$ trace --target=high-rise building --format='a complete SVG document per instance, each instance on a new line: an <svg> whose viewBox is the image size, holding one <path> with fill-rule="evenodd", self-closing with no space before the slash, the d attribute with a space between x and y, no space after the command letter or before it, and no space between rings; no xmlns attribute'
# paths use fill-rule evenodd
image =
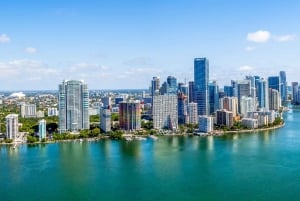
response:
<svg viewBox="0 0 300 201"><path fill-rule="evenodd" d="M187 98L188 102L190 101L188 100L189 98L189 89L188 85L187 85L183 83L178 83L178 91L184 94Z"/></svg>
<svg viewBox="0 0 300 201"><path fill-rule="evenodd" d="M208 87L209 91L209 114L211 114L215 113L216 110L219 109L219 89L217 84L216 81L212 81L214 82L209 83Z"/></svg>
<svg viewBox="0 0 300 201"><path fill-rule="evenodd" d="M194 61L194 83L195 97L195 101L198 105L198 114L201 115L208 115L209 113L208 87L209 77L209 63L208 59L204 58L195 58Z"/></svg>
<svg viewBox="0 0 300 201"><path fill-rule="evenodd" d="M170 94L177 94L177 79L173 76L168 76L167 79L167 86L168 84L167 93Z"/></svg>
<svg viewBox="0 0 300 201"><path fill-rule="evenodd" d="M194 82L193 81L189 81L188 86L189 96L188 100L190 104L190 102L195 102L194 95L195 91L194 90Z"/></svg>
<svg viewBox="0 0 300 201"><path fill-rule="evenodd" d="M47 138L46 137L46 120L43 119L39 121L39 136L40 140Z"/></svg>
<svg viewBox="0 0 300 201"><path fill-rule="evenodd" d="M260 78L257 82L257 95L258 103L258 107L262 110L268 111L269 109L269 92L267 80L261 79Z"/></svg>
<svg viewBox="0 0 300 201"><path fill-rule="evenodd" d="M213 117L208 116L204 116L200 115L199 118L199 130L200 132L209 133L213 131Z"/></svg>
<svg viewBox="0 0 300 201"><path fill-rule="evenodd" d="M6 138L10 139L15 140L18 134L18 115L16 114L10 114L6 116Z"/></svg>
<svg viewBox="0 0 300 201"><path fill-rule="evenodd" d="M242 80L240 81L236 81L237 94L238 100L238 112L241 113L241 103L242 97L249 97L251 95L251 91L250 82L249 80Z"/></svg>
<svg viewBox="0 0 300 201"><path fill-rule="evenodd" d="M100 126L101 130L106 133L111 131L111 113L110 109L105 108L101 108L100 111L100 122L101 120Z"/></svg>
<svg viewBox="0 0 300 201"><path fill-rule="evenodd" d="M36 116L36 105L34 104L28 104L24 103L20 105L21 117L26 118L35 118Z"/></svg>
<svg viewBox="0 0 300 201"><path fill-rule="evenodd" d="M48 114L47 112L48 116L58 116L58 112L57 108L56 108L50 107L52 108L48 108Z"/></svg>
<svg viewBox="0 0 300 201"><path fill-rule="evenodd" d="M60 132L64 132L68 130L73 131L77 131L83 129L89 129L89 116L88 112L89 106L89 94L88 90L87 85L84 81L71 80L69 81L63 81L59 86L59 128Z"/></svg>
<svg viewBox="0 0 300 201"><path fill-rule="evenodd" d="M121 129L126 130L139 130L141 127L141 119L140 102L136 101L131 101L129 102L121 102L119 105L119 125Z"/></svg>
<svg viewBox="0 0 300 201"><path fill-rule="evenodd" d="M238 113L238 101L237 97L224 97L220 99L220 109L222 110L226 109L224 110L231 111L233 113L233 117L236 117Z"/></svg>
<svg viewBox="0 0 300 201"><path fill-rule="evenodd" d="M153 122L153 127L156 129L171 129L173 130L178 128L178 113L177 108L178 102L177 95L159 95L153 97L153 106L152 110Z"/></svg>
<svg viewBox="0 0 300 201"><path fill-rule="evenodd" d="M278 76L271 76L267 78L269 79L268 80L269 88L277 90L279 93L280 91L280 77Z"/></svg>
<svg viewBox="0 0 300 201"><path fill-rule="evenodd" d="M247 117L248 112L252 112L256 111L255 102L255 98L251 97L247 97L243 96L241 99L240 108L241 108L240 113L242 117Z"/></svg>
<svg viewBox="0 0 300 201"><path fill-rule="evenodd" d="M282 102L286 102L287 100L287 85L286 76L286 72L284 71L280 71L280 90L281 98Z"/></svg>
<svg viewBox="0 0 300 201"><path fill-rule="evenodd" d="M278 111L281 105L281 100L280 95L278 91L279 90L277 90L270 88L269 91L269 109L272 110Z"/></svg>
<svg viewBox="0 0 300 201"><path fill-rule="evenodd" d="M191 102L192 103L188 103L187 107L188 119L188 123L191 124L198 124L198 118L197 103Z"/></svg>
<svg viewBox="0 0 300 201"><path fill-rule="evenodd" d="M158 93L159 93L160 85L160 78L158 77L153 77L152 81L151 82L151 95L153 96Z"/></svg>
<svg viewBox="0 0 300 201"><path fill-rule="evenodd" d="M111 108L112 103L111 98L110 96L104 96L106 97L102 97L101 100L103 104L103 107L107 108Z"/></svg>
<svg viewBox="0 0 300 201"><path fill-rule="evenodd" d="M229 111L228 111L225 109L221 110L217 110L216 113L216 124L220 126L226 126L227 128L231 128L233 125L233 112Z"/></svg>
<svg viewBox="0 0 300 201"><path fill-rule="evenodd" d="M187 121L187 97L181 92L179 92L178 95L178 124L185 124Z"/></svg>
<svg viewBox="0 0 300 201"><path fill-rule="evenodd" d="M225 96L230 97L234 96L233 87L231 86L224 86L224 90Z"/></svg>
<svg viewBox="0 0 300 201"><path fill-rule="evenodd" d="M292 82L292 103L294 104L298 104L300 103L299 94L299 86L298 82Z"/></svg>

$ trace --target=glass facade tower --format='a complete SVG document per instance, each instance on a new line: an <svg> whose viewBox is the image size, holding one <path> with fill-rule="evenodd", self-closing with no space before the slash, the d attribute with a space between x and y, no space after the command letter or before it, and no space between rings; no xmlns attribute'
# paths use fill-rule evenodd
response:
<svg viewBox="0 0 300 201"><path fill-rule="evenodd" d="M194 81L195 101L198 105L198 115L208 115L209 113L208 89L209 75L209 62L207 58L195 58L194 61Z"/></svg>
<svg viewBox="0 0 300 201"><path fill-rule="evenodd" d="M89 94L88 90L87 85L84 81L71 80L69 81L63 81L59 86L59 126L60 132L64 132L68 130L73 131L77 131L83 129L89 129L89 117L88 113L89 103Z"/></svg>

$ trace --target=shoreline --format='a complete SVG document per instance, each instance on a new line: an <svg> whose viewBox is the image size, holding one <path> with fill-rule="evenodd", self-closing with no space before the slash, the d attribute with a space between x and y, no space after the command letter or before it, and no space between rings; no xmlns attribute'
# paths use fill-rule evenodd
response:
<svg viewBox="0 0 300 201"><path fill-rule="evenodd" d="M153 135L158 137L161 136L198 136L202 137L211 136L223 136L227 134L234 134L247 133L251 133L263 131L274 130L279 129L285 126L285 123L272 127L267 128L247 129L243 130L229 131L215 130L211 133L196 134L194 133L175 133L169 134ZM29 145L50 144L62 142L93 142L105 139L114 139L109 136L104 135L104 136L97 137L93 138L70 139L51 141L42 142L28 143L24 142L24 143L0 143L0 147L2 145L9 145L13 146L16 144L17 146L20 145L25 145L23 144ZM151 135L133 135L136 137L148 137ZM118 139L121 140L123 139Z"/></svg>

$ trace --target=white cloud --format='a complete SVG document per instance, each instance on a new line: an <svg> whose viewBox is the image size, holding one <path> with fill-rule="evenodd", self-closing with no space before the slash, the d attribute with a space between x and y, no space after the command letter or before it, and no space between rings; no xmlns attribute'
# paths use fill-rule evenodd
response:
<svg viewBox="0 0 300 201"><path fill-rule="evenodd" d="M283 35L279 36L274 36L274 39L279 42L286 42L295 40L296 36L294 35Z"/></svg>
<svg viewBox="0 0 300 201"><path fill-rule="evenodd" d="M0 37L0 43L6 43L10 42L10 40L9 36L8 36L5 34L1 34Z"/></svg>
<svg viewBox="0 0 300 201"><path fill-rule="evenodd" d="M252 46L248 46L243 50L250 52L248 51L252 51L256 49L256 48Z"/></svg>
<svg viewBox="0 0 300 201"><path fill-rule="evenodd" d="M261 43L267 42L270 38L271 37L271 33L268 31L262 30L260 30L252 33L248 33L247 36L247 40L254 42Z"/></svg>
<svg viewBox="0 0 300 201"><path fill-rule="evenodd" d="M27 47L26 49L25 47L25 52L29 54L33 54L37 52L37 49L32 47Z"/></svg>
<svg viewBox="0 0 300 201"><path fill-rule="evenodd" d="M242 66L237 69L239 71L246 72L255 70L254 69L254 67L246 65L244 66Z"/></svg>

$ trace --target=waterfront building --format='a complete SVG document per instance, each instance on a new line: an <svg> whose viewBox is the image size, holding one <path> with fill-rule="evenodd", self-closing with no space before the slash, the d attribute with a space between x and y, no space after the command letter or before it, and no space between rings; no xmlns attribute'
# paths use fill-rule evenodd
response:
<svg viewBox="0 0 300 201"><path fill-rule="evenodd" d="M205 116L201 115L199 117L199 132L210 133L214 130L213 127L214 129L213 124L213 117L209 116Z"/></svg>
<svg viewBox="0 0 300 201"><path fill-rule="evenodd" d="M187 123L192 124L198 124L198 118L197 103L191 102L192 103L188 103L187 107L188 119Z"/></svg>
<svg viewBox="0 0 300 201"><path fill-rule="evenodd" d="M106 96L101 98L101 102L103 103L103 107L107 108L107 107L111 108L112 104L112 101L110 96Z"/></svg>
<svg viewBox="0 0 300 201"><path fill-rule="evenodd" d="M111 113L110 109L106 108L101 108L100 111L100 119L101 123L100 124L100 128L102 131L106 133L111 131Z"/></svg>
<svg viewBox="0 0 300 201"><path fill-rule="evenodd" d="M194 81L189 81L188 86L189 96L188 101L191 102L195 102L194 95L195 91L194 90Z"/></svg>
<svg viewBox="0 0 300 201"><path fill-rule="evenodd" d="M131 101L129 102L123 102L119 103L119 125L120 129L127 130L127 131L134 130L139 130L141 127L141 109L140 102L138 101Z"/></svg>
<svg viewBox="0 0 300 201"><path fill-rule="evenodd" d="M271 88L269 90L269 109L272 110L278 111L281 106L281 100L279 91Z"/></svg>
<svg viewBox="0 0 300 201"><path fill-rule="evenodd" d="M41 140L46 138L46 120L43 119L39 121L39 136L40 142Z"/></svg>
<svg viewBox="0 0 300 201"><path fill-rule="evenodd" d="M181 92L179 92L177 96L178 98L178 124L185 124L187 121L187 96L186 96Z"/></svg>
<svg viewBox="0 0 300 201"><path fill-rule="evenodd" d="M300 98L299 93L300 95L299 91L300 93L299 87L300 89L298 82L292 82L292 100L293 104L300 104Z"/></svg>
<svg viewBox="0 0 300 201"><path fill-rule="evenodd" d="M258 120L256 119L248 118L244 118L241 120L241 124L246 127L250 129L254 129L258 128Z"/></svg>
<svg viewBox="0 0 300 201"><path fill-rule="evenodd" d="M153 97L152 113L153 119L153 127L156 129L170 129L174 130L178 128L178 113L177 109L178 105L178 100L177 95L158 95Z"/></svg>
<svg viewBox="0 0 300 201"><path fill-rule="evenodd" d="M22 103L20 106L21 117L24 118L35 118L36 116L36 105L34 104L30 104Z"/></svg>
<svg viewBox="0 0 300 201"><path fill-rule="evenodd" d="M286 102L287 100L287 85L286 76L286 72L284 71L280 71L280 90L281 98L282 102Z"/></svg>
<svg viewBox="0 0 300 201"><path fill-rule="evenodd" d="M88 90L87 85L84 81L70 80L65 80L59 86L59 128L60 132L65 132L69 130L72 131L78 131L84 129L89 129L89 116L88 112L89 104L89 94Z"/></svg>
<svg viewBox="0 0 300 201"><path fill-rule="evenodd" d="M209 93L208 92L209 96L209 114L211 114L215 113L215 111L219 109L219 88L216 82L217 81L212 81L214 82L209 83L208 87Z"/></svg>
<svg viewBox="0 0 300 201"><path fill-rule="evenodd" d="M233 125L233 121L234 123L233 119L234 115L233 117L233 112L229 111L228 111L225 109L221 110L217 110L216 113L216 124L220 126L226 126L227 128L231 128Z"/></svg>
<svg viewBox="0 0 300 201"><path fill-rule="evenodd" d="M194 61L194 83L195 101L198 105L198 114L201 115L208 115L209 113L209 103L208 92L209 72L209 62L207 58L195 58Z"/></svg>
<svg viewBox="0 0 300 201"><path fill-rule="evenodd" d="M56 108L50 107L52 108L48 108L48 114L47 112L48 116L58 116L58 112L57 108Z"/></svg>
<svg viewBox="0 0 300 201"><path fill-rule="evenodd" d="M18 135L18 115L16 114L10 114L6 116L6 138L10 139L15 140Z"/></svg>
<svg viewBox="0 0 300 201"><path fill-rule="evenodd" d="M231 111L233 113L233 117L236 117L238 113L238 101L237 97L225 97L220 99L220 108L221 110L226 109L224 110Z"/></svg>
<svg viewBox="0 0 300 201"><path fill-rule="evenodd" d="M243 96L241 100L240 106L241 108L240 113L242 117L247 117L247 113L249 112L253 112L256 111L255 103L255 99L252 97L247 97Z"/></svg>
<svg viewBox="0 0 300 201"><path fill-rule="evenodd" d="M249 80L250 88L250 96L254 98L256 98L256 77L254 76L246 76L246 80Z"/></svg>

